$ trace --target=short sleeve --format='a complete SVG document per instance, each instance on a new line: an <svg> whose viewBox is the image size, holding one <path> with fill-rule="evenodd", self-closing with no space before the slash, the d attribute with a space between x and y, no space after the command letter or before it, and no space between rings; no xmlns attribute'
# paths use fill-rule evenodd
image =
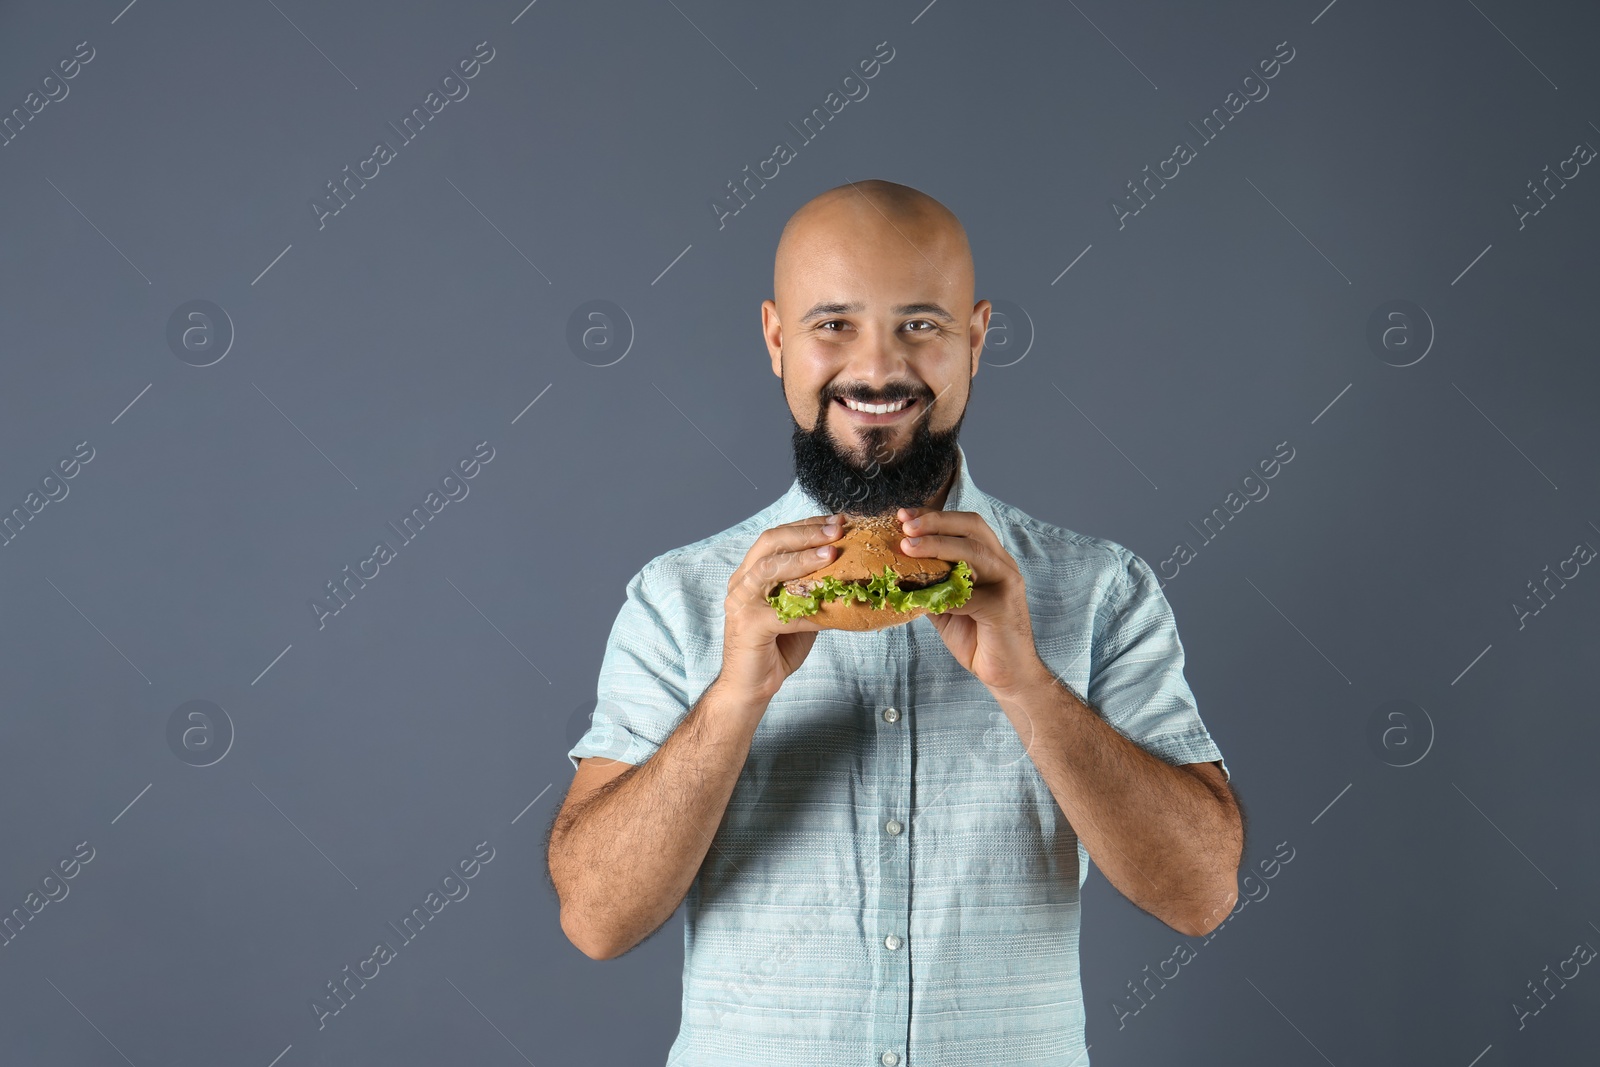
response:
<svg viewBox="0 0 1600 1067"><path fill-rule="evenodd" d="M1150 566L1135 554L1122 549L1122 594L1094 640L1088 700L1119 732L1153 754L1173 764L1219 761L1223 757L1199 715L1195 699L1183 673L1184 653L1171 609ZM1230 778L1224 761L1222 771Z"/></svg>
<svg viewBox="0 0 1600 1067"><path fill-rule="evenodd" d="M673 732L692 706L687 694L687 673L681 646L649 585L647 568L634 576L626 586L626 599L613 624L601 664L597 690L597 702L589 728L567 755L576 771L580 758L600 756L630 764L643 764Z"/></svg>

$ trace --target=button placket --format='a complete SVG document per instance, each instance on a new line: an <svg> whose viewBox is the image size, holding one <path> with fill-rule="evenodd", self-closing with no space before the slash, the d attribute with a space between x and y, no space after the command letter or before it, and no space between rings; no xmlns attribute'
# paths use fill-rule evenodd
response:
<svg viewBox="0 0 1600 1067"><path fill-rule="evenodd" d="M895 816L908 809L911 797L914 755L909 721L900 723L905 710L898 706L880 706L877 744L875 750L877 787L875 794L879 831L877 900L874 913L863 917L877 927L879 943L876 971L873 1037L882 1064L892 1067L903 1063L902 1049L908 1035L910 1003L909 952L903 951L909 926L910 889L909 840L902 842L908 826Z"/></svg>

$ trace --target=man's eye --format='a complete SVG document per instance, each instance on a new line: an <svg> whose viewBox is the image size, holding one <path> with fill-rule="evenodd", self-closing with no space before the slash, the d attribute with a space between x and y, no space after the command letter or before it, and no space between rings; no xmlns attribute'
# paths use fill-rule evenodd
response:
<svg viewBox="0 0 1600 1067"><path fill-rule="evenodd" d="M934 332L939 328L937 323L932 320L922 319L924 320L911 320L905 325L910 326L920 324L928 328L915 330L911 332ZM844 320L828 320L818 324L818 328L828 332L840 332L836 330L829 330L828 327L835 326L849 326Z"/></svg>

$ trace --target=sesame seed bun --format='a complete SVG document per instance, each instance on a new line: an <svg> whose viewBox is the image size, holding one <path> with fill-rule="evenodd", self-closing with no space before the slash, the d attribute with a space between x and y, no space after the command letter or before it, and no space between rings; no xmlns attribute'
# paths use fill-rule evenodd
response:
<svg viewBox="0 0 1600 1067"><path fill-rule="evenodd" d="M898 544L904 533L895 516L856 516L845 514L843 518L844 532L834 543L839 552L829 563L796 581L833 576L842 581L862 581L882 572L886 566L892 568L899 581L920 586L942 581L950 576L952 565L945 560L908 556L899 551ZM928 613L926 608L916 607L904 612L852 599L823 600L816 612L807 617L824 629L874 631L908 623Z"/></svg>

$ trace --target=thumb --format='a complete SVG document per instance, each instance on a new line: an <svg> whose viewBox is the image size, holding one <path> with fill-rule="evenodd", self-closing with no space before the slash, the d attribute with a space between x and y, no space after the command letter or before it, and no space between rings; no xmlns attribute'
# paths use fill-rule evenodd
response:
<svg viewBox="0 0 1600 1067"><path fill-rule="evenodd" d="M808 655L816 639L818 631L797 631L778 635L776 639L780 654L785 662L787 673L791 674L801 666Z"/></svg>

